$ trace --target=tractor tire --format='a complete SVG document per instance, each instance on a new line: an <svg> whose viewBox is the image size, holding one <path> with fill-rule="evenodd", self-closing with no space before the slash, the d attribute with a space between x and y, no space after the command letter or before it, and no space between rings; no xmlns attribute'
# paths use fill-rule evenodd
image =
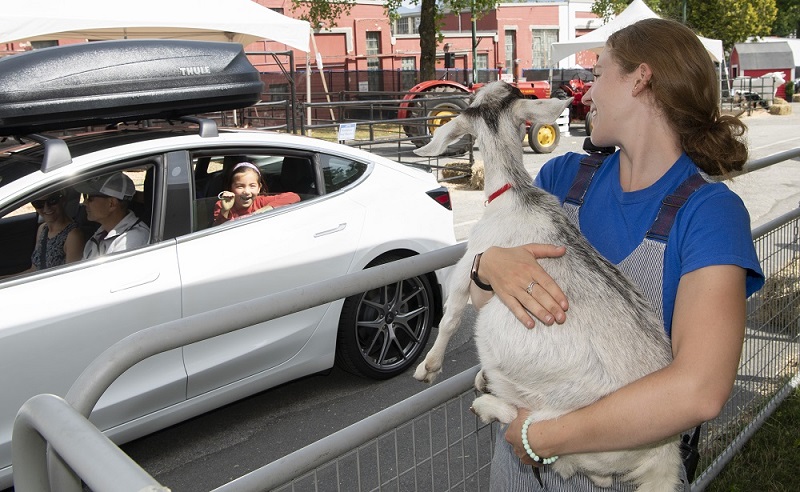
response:
<svg viewBox="0 0 800 492"><path fill-rule="evenodd" d="M560 141L560 130L557 125L543 124L538 124L529 128L528 133L528 142L532 150L538 153L551 153L558 145Z"/></svg>
<svg viewBox="0 0 800 492"><path fill-rule="evenodd" d="M409 117L419 120L403 124L404 132L409 138L413 138L413 144L419 148L429 143L435 130L455 117L468 107L467 99L450 99L436 103L435 100L436 96L426 98L426 94L433 94L440 95L446 93L463 94L464 92L455 87L447 86L433 87L417 96L409 106L408 111ZM446 152L442 155L449 156L466 154L472 148L473 142L471 136L465 136L449 146Z"/></svg>

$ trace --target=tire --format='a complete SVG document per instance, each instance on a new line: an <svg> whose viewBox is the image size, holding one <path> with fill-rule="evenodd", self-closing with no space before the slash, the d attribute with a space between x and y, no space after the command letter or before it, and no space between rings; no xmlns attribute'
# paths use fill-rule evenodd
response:
<svg viewBox="0 0 800 492"><path fill-rule="evenodd" d="M368 378L379 380L388 379L402 373L415 363L426 347L435 319L435 306L434 295L430 282L424 274L349 297L344 301L338 329L336 353L336 365L345 371ZM399 255L388 255L374 264L388 263L403 257Z"/></svg>
<svg viewBox="0 0 800 492"><path fill-rule="evenodd" d="M414 145L419 148L429 143L435 130L455 117L468 107L468 102L464 99L456 99L433 103L424 100L427 94L435 94L439 95L445 93L464 94L464 92L455 87L447 86L435 86L417 96L409 106L408 111L409 118L427 118L403 125L404 131L409 138L413 138ZM455 143L450 145L444 155L462 155L468 152L472 146L472 138L466 135Z"/></svg>
<svg viewBox="0 0 800 492"><path fill-rule="evenodd" d="M585 122L585 129L587 136L591 136L592 124L592 119L591 112L586 113Z"/></svg>
<svg viewBox="0 0 800 492"><path fill-rule="evenodd" d="M560 130L557 125L541 124L529 127L528 136L528 141L531 148L538 153L551 153L558 145L560 141Z"/></svg>

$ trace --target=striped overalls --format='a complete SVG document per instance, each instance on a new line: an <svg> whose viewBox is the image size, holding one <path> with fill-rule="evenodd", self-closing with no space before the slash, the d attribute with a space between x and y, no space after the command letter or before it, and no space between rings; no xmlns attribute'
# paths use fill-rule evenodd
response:
<svg viewBox="0 0 800 492"><path fill-rule="evenodd" d="M669 233L678 211L692 193L708 182L702 174L694 174L685 180L673 193L664 199L656 219L643 240L617 267L632 280L650 302L663 323L663 303L662 294L664 254ZM513 452L513 448L505 440L505 426L499 426L491 469L490 492L532 492L545 490L551 492L599 491L604 492L634 492L634 484L618 482L616 476L612 488L600 488L594 485L587 476L576 474L567 481L547 466L540 469L543 486L537 481L530 466L521 463ZM564 202L563 207L574 224L579 227L579 212L592 179L607 155L600 153L592 153L581 159L581 165ZM689 491L689 485L682 466L681 471L682 485L676 490Z"/></svg>

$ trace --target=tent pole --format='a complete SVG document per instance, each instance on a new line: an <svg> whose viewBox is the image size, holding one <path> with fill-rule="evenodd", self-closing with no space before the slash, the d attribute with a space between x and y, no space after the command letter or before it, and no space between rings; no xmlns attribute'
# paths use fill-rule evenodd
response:
<svg viewBox="0 0 800 492"><path fill-rule="evenodd" d="M317 65L320 75L327 102L330 104L331 102L326 80L324 76L322 59L320 53L317 48L314 34L312 31L311 36L312 43L315 53ZM333 109L330 105L329 108L332 123L336 121Z"/></svg>

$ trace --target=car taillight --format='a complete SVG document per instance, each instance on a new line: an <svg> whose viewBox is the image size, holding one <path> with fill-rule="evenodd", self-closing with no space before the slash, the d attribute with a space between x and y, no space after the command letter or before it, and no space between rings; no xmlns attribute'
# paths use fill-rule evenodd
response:
<svg viewBox="0 0 800 492"><path fill-rule="evenodd" d="M449 191L446 187L442 186L442 187L432 190L428 191L427 194L438 203L447 209L452 211L452 205L451 203Z"/></svg>

